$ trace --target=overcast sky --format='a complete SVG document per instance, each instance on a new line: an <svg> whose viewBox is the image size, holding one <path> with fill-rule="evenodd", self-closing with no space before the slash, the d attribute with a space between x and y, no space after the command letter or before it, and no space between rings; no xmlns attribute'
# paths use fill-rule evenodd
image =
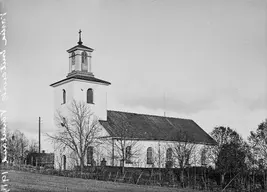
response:
<svg viewBox="0 0 267 192"><path fill-rule="evenodd" d="M17 1L11 0L6 2L7 18L7 36L8 40L7 51L8 83L8 116L9 127L14 130L19 129L29 138L38 138L38 116L42 117L42 133L54 131L53 121L53 88L48 85L66 77L68 70L68 54L66 50L76 45L78 40L78 29L82 30L82 40L85 45L93 48L92 67L95 76L112 83L108 95L108 109L159 115L163 115L165 109L166 115L183 118L191 118L206 131L210 132L214 127L219 125L228 126L236 130L245 137L261 123L267 116L267 73L266 20L267 1L263 0L145 0L138 1L116 0L65 1L61 0L49 1L32 0L28 1ZM48 150L52 149L46 143L42 148ZM166 100L164 108L164 93Z"/></svg>

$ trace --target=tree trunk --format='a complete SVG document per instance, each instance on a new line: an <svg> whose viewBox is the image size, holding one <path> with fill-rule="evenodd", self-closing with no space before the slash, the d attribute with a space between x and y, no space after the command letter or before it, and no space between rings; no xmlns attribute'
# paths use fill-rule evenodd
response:
<svg viewBox="0 0 267 192"><path fill-rule="evenodd" d="M181 187L184 188L184 169L182 167L180 177L181 184Z"/></svg>
<svg viewBox="0 0 267 192"><path fill-rule="evenodd" d="M125 170L125 164L124 166L125 163L123 159L122 164L122 174L124 174Z"/></svg>
<svg viewBox="0 0 267 192"><path fill-rule="evenodd" d="M224 182L225 177L225 173L224 173L222 174L221 175L221 186L224 187L224 184L225 180Z"/></svg>
<svg viewBox="0 0 267 192"><path fill-rule="evenodd" d="M82 174L84 170L84 158L82 156L80 159L80 170Z"/></svg>

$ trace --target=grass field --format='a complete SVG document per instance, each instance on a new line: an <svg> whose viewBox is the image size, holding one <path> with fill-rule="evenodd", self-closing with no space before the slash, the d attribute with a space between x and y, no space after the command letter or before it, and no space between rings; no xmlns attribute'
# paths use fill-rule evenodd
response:
<svg viewBox="0 0 267 192"><path fill-rule="evenodd" d="M49 175L45 175L34 173L25 172L10 170L8 173L9 183L8 181L10 191L15 192L59 192L67 192L65 191L72 192L175 192L188 192L194 190L184 189L180 189L180 190L173 188L160 187L152 186L146 186L130 184L111 182L94 180L90 180L75 178L64 177Z"/></svg>

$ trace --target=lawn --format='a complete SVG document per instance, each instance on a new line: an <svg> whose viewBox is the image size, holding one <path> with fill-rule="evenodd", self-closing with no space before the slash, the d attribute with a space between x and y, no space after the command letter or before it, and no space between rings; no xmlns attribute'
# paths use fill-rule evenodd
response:
<svg viewBox="0 0 267 192"><path fill-rule="evenodd" d="M188 192L194 190L182 189L179 190L174 188L159 187L153 186L146 186L130 184L112 182L95 180L89 180L76 178L62 177L61 176L45 175L35 173L25 172L10 170L8 173L9 183L8 181L10 191L15 192L59 192L109 192L159 192Z"/></svg>

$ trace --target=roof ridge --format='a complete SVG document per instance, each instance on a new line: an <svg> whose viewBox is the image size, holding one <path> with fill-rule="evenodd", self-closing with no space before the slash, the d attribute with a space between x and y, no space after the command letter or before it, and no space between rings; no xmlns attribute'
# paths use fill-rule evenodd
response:
<svg viewBox="0 0 267 192"><path fill-rule="evenodd" d="M106 110L112 112L126 113L140 115L148 116L155 117L169 118L174 119L188 120L193 121L192 119L180 118L176 117L164 116L158 115L146 114L142 113L128 112L124 111L112 110Z"/></svg>

